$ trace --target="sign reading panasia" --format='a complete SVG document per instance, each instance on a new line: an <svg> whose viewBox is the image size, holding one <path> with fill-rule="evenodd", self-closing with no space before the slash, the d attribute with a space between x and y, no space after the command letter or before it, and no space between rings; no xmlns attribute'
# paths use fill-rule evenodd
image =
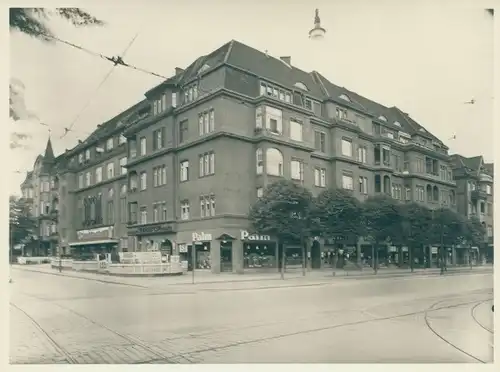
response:
<svg viewBox="0 0 500 372"><path fill-rule="evenodd" d="M110 227L105 227L87 230L83 230L77 231L77 236L78 240L86 240L84 241L90 240L105 239L109 239L113 237L113 226L108 226Z"/></svg>
<svg viewBox="0 0 500 372"><path fill-rule="evenodd" d="M245 230L241 230L240 232L241 236L241 240L260 241L270 241L271 239L272 238L268 235L265 235L251 234L247 231Z"/></svg>

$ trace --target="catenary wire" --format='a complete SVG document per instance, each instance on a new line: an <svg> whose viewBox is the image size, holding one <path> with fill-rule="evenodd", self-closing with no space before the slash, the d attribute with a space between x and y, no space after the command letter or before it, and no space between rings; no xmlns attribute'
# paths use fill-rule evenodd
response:
<svg viewBox="0 0 500 372"><path fill-rule="evenodd" d="M104 77L93 93L87 101L86 103L68 127L64 128L64 134L59 138L64 138L76 123L83 113L91 103L97 93L111 75L115 68L117 64L116 62ZM121 54L121 57L116 57L121 60L126 54L136 39L140 32L137 32ZM74 43L66 43L69 45L74 46ZM81 47L75 46L79 49L83 50ZM61 40L57 38L56 40Z"/></svg>

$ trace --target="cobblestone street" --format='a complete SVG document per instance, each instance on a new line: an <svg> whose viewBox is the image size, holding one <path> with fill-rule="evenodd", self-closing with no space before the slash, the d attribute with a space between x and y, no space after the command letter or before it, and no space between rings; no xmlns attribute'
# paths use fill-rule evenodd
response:
<svg viewBox="0 0 500 372"><path fill-rule="evenodd" d="M157 287L135 287L13 269L10 302L10 363L166 363L335 362L491 362L493 358L493 315L491 311L493 279L492 273L479 272L466 275L401 277L372 280L331 280L312 285L263 288L256 284L239 283L225 289L210 290L210 285L168 286L159 291Z"/></svg>

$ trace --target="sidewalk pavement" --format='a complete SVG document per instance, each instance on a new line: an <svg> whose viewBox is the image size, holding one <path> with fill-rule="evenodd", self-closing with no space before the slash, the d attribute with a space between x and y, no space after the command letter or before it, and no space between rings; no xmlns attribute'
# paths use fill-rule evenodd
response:
<svg viewBox="0 0 500 372"><path fill-rule="evenodd" d="M90 273L64 270L60 273L57 269L52 268L49 263L39 265L16 265L11 267L16 270L22 270L60 276L64 276L107 283L147 289L176 288L181 291L195 286L197 290L216 290L224 288L233 289L267 288L280 287L318 285L332 283L332 281L340 281L348 279L377 278L436 275L440 274L440 268L420 269L415 269L412 274L409 269L380 268L376 276L371 268L361 270L347 270L337 269L333 276L333 269L307 271L304 277L301 269L288 270L285 274L285 280L281 280L280 273L248 273L241 275L230 273L213 274L205 271L195 271L194 280L191 272L178 276L138 277L121 277L95 273ZM493 272L493 265L483 265L485 266L461 267L449 267L445 275L450 275L462 273ZM215 284L227 284L222 287Z"/></svg>

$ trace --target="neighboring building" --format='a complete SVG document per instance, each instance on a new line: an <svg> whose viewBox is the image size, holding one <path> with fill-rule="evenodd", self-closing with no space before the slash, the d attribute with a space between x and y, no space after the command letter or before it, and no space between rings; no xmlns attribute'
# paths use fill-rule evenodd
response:
<svg viewBox="0 0 500 372"><path fill-rule="evenodd" d="M44 155L39 155L34 164L33 171L28 172L27 176L21 185L22 196L29 204L33 217L36 219L38 227L38 233L34 240L29 244L25 246L24 254L32 256L47 256L54 252L57 246L58 239L57 226L57 213L59 205L57 187L57 177L55 176L56 162L53 151L51 142L49 137L46 147Z"/></svg>
<svg viewBox="0 0 500 372"><path fill-rule="evenodd" d="M61 246L105 247L109 250L162 250L180 255L191 262L191 247L193 240L198 241L195 267L210 269L214 272L252 270L258 267L277 267L280 257L273 237L253 234L247 216L249 208L266 186L282 177L295 180L317 194L328 187L342 187L361 200L378 193L385 193L403 202L415 201L431 208L443 206L456 208L455 185L447 146L397 107L386 107L330 82L318 72L307 73L293 66L290 56L278 59L233 40L210 54L200 57L185 69L177 68L174 76L145 93L146 99L98 128L90 137L62 155L59 177L59 190L65 211L61 210L60 226ZM323 266L326 254L340 239L313 244L311 259L313 268ZM343 236L343 247L358 247L357 254L371 252L371 247ZM390 248L385 254L389 260L402 262L403 252ZM298 246L289 248L287 264L292 264L301 251ZM437 259L436 254L428 252L432 261ZM123 163L126 158L126 170L120 170ZM112 149L108 148L109 139L113 140Z"/></svg>
<svg viewBox="0 0 500 372"><path fill-rule="evenodd" d="M458 155L452 155L453 165L453 175L457 185L457 211L468 218L474 216L478 218L486 229L486 233L484 245L478 248L482 259L492 262L493 258L494 213L493 176L493 163L485 164L482 156L468 158Z"/></svg>

